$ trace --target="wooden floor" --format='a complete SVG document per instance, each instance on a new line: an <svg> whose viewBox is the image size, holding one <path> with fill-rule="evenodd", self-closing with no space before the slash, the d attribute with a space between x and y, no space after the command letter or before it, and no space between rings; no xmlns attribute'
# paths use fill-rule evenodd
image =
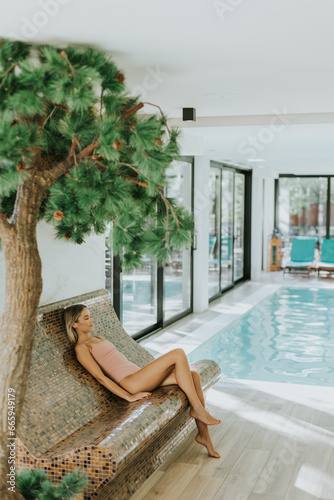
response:
<svg viewBox="0 0 334 500"><path fill-rule="evenodd" d="M204 449L194 441L194 432L136 493L131 500L214 500L295 500L334 499L334 389L294 385L222 380L207 394L207 407L215 417L222 419L222 424L211 428L211 435L216 448L221 455L221 459L209 458Z"/></svg>

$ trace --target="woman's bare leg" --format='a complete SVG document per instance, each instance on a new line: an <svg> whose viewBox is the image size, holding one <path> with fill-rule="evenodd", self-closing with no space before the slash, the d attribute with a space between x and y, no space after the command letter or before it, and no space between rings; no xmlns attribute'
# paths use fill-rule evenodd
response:
<svg viewBox="0 0 334 500"><path fill-rule="evenodd" d="M134 394L145 391L151 391L157 388L175 369L175 378L178 385L187 395L191 408L190 415L197 420L199 420L208 425L215 425L222 422L214 418L204 408L196 392L188 361L184 352L182 349L175 349L156 359L135 373L126 377L120 382L120 386L129 393Z"/></svg>
<svg viewBox="0 0 334 500"><path fill-rule="evenodd" d="M214 449L209 432L207 425L199 420L196 419L196 424L198 429L198 433L195 439L198 443L206 447L209 455L215 458L220 458L219 453ZM191 371L192 378L194 383L195 389L203 407L205 407L205 402L203 393L199 374L195 371ZM173 385L177 384L174 370L159 386L164 386Z"/></svg>

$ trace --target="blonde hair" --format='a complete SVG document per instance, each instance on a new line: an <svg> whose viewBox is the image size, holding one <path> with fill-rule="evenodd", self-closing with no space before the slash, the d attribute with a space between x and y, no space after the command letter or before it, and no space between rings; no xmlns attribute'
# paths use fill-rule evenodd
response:
<svg viewBox="0 0 334 500"><path fill-rule="evenodd" d="M67 334L71 343L76 346L78 339L78 334L76 330L73 326L73 323L77 322L83 310L87 306L80 304L70 306L64 310L64 318Z"/></svg>

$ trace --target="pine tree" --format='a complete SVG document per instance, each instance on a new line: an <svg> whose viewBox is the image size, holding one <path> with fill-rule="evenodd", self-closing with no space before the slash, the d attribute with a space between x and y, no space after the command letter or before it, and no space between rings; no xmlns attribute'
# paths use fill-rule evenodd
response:
<svg viewBox="0 0 334 500"><path fill-rule="evenodd" d="M16 474L18 487L22 495L25 500L51 500L55 499L62 500L69 500L81 493L88 484L88 478L84 475L83 471L76 470L71 472L64 476L59 485L54 484L51 479L48 479L45 471L41 469L35 469L29 470L25 469L20 474Z"/></svg>
<svg viewBox="0 0 334 500"><path fill-rule="evenodd" d="M191 239L193 222L190 215L164 194L167 166L178 156L177 131L169 128L163 112L150 116L137 113L146 105L126 92L124 73L101 52L91 49L56 48L48 45L34 46L21 42L0 40L0 233L6 264L6 296L0 331L2 348L0 354L1 421L0 452L1 473L0 478L0 498L6 498L7 448L7 390L10 386L16 390L16 425L20 417L28 376L37 309L42 289L41 266L36 237L36 223L43 219L54 225L57 237L81 245L90 233L103 234L108 223L113 222L114 251L120 252L125 266L139 266L143 253L155 256L158 265L162 265L175 249L179 249Z"/></svg>

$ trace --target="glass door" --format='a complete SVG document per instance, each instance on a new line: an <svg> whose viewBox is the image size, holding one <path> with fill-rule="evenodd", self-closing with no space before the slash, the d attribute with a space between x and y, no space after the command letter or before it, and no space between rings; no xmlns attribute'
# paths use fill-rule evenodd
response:
<svg viewBox="0 0 334 500"><path fill-rule="evenodd" d="M215 162L211 162L209 182L210 201L209 228L209 299L232 287L240 279L249 278L249 271L250 239L245 222L246 206L250 208L250 174L238 170ZM245 248L245 236L247 243L247 248ZM248 208L249 216L251 210Z"/></svg>
<svg viewBox="0 0 334 500"><path fill-rule="evenodd" d="M234 178L234 172L231 170L223 168L222 171L222 199L221 206L222 204L221 217L221 258L220 256L221 268L220 274L221 276L221 281L220 288L223 289L230 287L233 283L233 238L234 216L233 210Z"/></svg>
<svg viewBox="0 0 334 500"><path fill-rule="evenodd" d="M221 178L221 169L212 167L210 169L209 185L210 193L209 230L209 250L208 255L209 283L208 282L209 290L209 297L216 295L220 290L219 256L220 252L219 250L220 240L220 210L221 192L220 188Z"/></svg>
<svg viewBox="0 0 334 500"><path fill-rule="evenodd" d="M244 274L244 218L245 196L245 175L240 173L235 173L234 205L234 281L242 278Z"/></svg>
<svg viewBox="0 0 334 500"><path fill-rule="evenodd" d="M164 323L168 322L173 318L191 309L191 277L192 255L190 243L188 246L177 252L175 251L170 261L165 264L163 276L163 309ZM185 207L189 213L192 211L192 172L191 163L184 161L174 161L166 171L167 181L167 197L176 199L179 206Z"/></svg>
<svg viewBox="0 0 334 500"><path fill-rule="evenodd" d="M157 267L149 256L143 255L142 259L142 263L140 267L129 272L122 272L121 301L122 324L124 328L129 335L133 335L139 331L157 323Z"/></svg>

